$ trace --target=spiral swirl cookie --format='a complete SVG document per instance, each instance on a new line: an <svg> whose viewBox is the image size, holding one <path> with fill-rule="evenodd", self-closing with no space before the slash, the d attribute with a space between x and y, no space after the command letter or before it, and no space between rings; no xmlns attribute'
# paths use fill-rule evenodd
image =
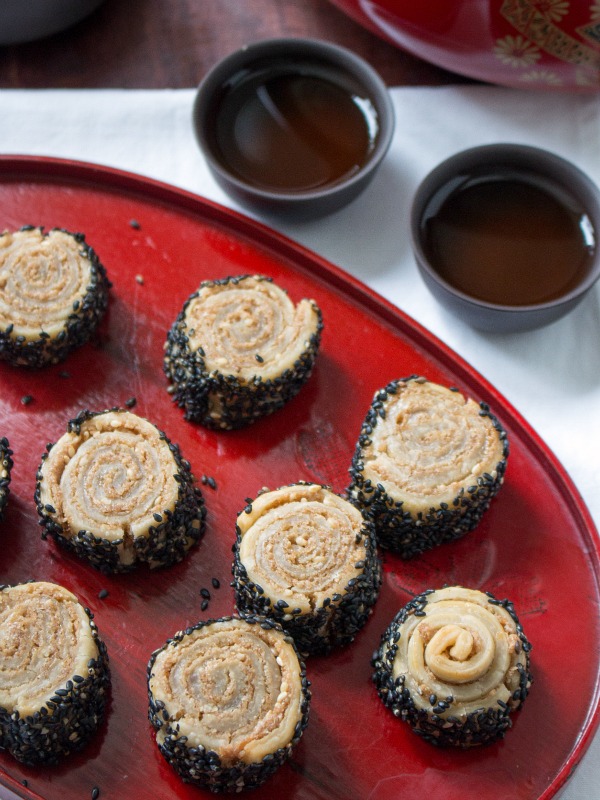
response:
<svg viewBox="0 0 600 800"><path fill-rule="evenodd" d="M322 324L321 312L313 300L303 299L295 306L286 293L268 278L261 276L241 276L203 282L198 290L188 298L167 336L164 370L171 384L169 390L178 406L184 409L185 418L215 429L231 429L245 426L281 407L298 393L311 374L320 343Z"/></svg>
<svg viewBox="0 0 600 800"><path fill-rule="evenodd" d="M379 595L382 577L372 524L350 503L322 485L297 483L272 491L264 491L238 515L236 529L236 542L234 546L233 583L238 611L243 614L260 614L275 619L292 635L302 654L328 653L333 647L349 644L367 620Z"/></svg>
<svg viewBox="0 0 600 800"><path fill-rule="evenodd" d="M61 361L75 348L87 342L97 327L108 305L109 282L104 268L82 234L53 229L46 233L39 227L26 227L16 232L5 232L0 235L0 357L15 365L38 367Z"/></svg>
<svg viewBox="0 0 600 800"><path fill-rule="evenodd" d="M10 489L11 471L13 466L12 451L10 448L8 439L5 436L0 439L0 521L2 520L4 511L8 498Z"/></svg>
<svg viewBox="0 0 600 800"><path fill-rule="evenodd" d="M476 402L456 391L428 381L421 377L414 376L396 381L377 392L363 424L351 466L351 484L347 493L357 506L372 515L376 526L378 543L405 558L410 558L444 542L455 540L476 526L503 482L509 449L506 433L485 404Z"/></svg>
<svg viewBox="0 0 600 800"><path fill-rule="evenodd" d="M73 594L60 585L44 582L31 582L12 586L0 587L0 747L8 751L19 761L30 764L55 763L64 755L82 748L97 729L103 717L109 685L108 657L90 612L81 605Z"/></svg>
<svg viewBox="0 0 600 800"><path fill-rule="evenodd" d="M528 694L532 679L529 669L529 655L531 648L510 602L496 600L491 594L456 586L430 590L414 598L396 616L383 636L380 647L373 658L374 680L380 697L396 716L407 721L418 735L434 745L467 747L490 743L502 738L511 724L510 714L521 706Z"/></svg>
<svg viewBox="0 0 600 800"><path fill-rule="evenodd" d="M268 619L227 617L214 621L204 622L177 634L151 656L148 667L149 718L156 731L156 739L160 752L184 780L217 791L238 791L260 785L278 769L290 756L308 722L310 698L309 684L293 641L276 623Z"/></svg>
<svg viewBox="0 0 600 800"><path fill-rule="evenodd" d="M166 435L147 420L130 412L115 409L98 413L84 412L68 424L67 432L44 453L38 472L35 497L44 539L50 534L56 541L104 572L124 572L143 562L151 567L166 566L181 560L204 532L205 507L201 493L195 484L189 463L183 459L178 446L170 442Z"/></svg>

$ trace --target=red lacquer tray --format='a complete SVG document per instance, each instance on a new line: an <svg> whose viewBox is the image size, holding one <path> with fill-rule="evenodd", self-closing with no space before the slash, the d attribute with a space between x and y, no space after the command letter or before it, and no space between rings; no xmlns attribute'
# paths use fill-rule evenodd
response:
<svg viewBox="0 0 600 800"><path fill-rule="evenodd" d="M111 658L112 690L106 722L85 751L48 770L22 767L7 754L0 754L0 796L65 800L85 798L98 786L102 800L138 797L153 800L197 800L211 795L181 782L159 754L147 718L146 667L150 653L176 631L203 619L233 612L230 569L235 515L262 486L274 487L301 479L325 482L342 492L359 428L375 390L394 378L418 372L489 403L509 432L511 449L506 483L477 530L408 564L386 555L384 586L373 616L351 646L326 658L311 658L307 666L314 691L310 723L292 761L251 797L291 800L417 800L434 795L449 800L549 799L562 787L583 754L598 723L599 600L597 535L589 514L563 469L533 431L495 390L459 358L410 319L345 273L294 243L251 220L185 192L110 169L50 159L0 158L0 229L32 224L82 231L103 260L113 284L110 310L98 340L73 354L66 363L37 372L0 365L0 433L9 436L15 461L8 511L1 528L0 581L13 583L32 578L60 582L93 611ZM206 536L184 562L168 570L107 577L40 537L33 498L35 472L47 442L56 440L81 408L100 409L124 404L131 396L137 399L136 412L152 420L180 445L197 477L213 476L217 487L203 486L208 512ZM533 645L534 687L504 742L471 752L441 751L424 743L382 706L371 683L370 657L391 617L416 593L446 583L460 583L512 599ZM202 280L249 272L267 273L288 290L293 300L312 296L322 308L326 327L317 366L307 386L285 409L240 432L215 433L186 422L167 394L161 363L165 334L186 298ZM211 591L209 608L201 612L202 587Z"/></svg>

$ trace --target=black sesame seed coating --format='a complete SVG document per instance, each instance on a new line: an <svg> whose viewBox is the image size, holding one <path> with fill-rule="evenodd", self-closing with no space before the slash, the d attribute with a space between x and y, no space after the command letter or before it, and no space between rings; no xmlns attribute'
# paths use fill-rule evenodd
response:
<svg viewBox="0 0 600 800"><path fill-rule="evenodd" d="M308 723L311 696L310 683L307 678L305 665L293 640L286 637L286 641L293 647L300 664L301 694L301 718L297 724L292 738L288 744L267 755L259 762L246 763L240 761L232 766L224 765L217 753L200 746L191 748L187 744L187 737L179 735L177 720L170 716L161 700L156 701L150 689L150 679L157 654L172 643L177 644L194 631L206 625L231 620L235 616L228 616L202 621L171 638L151 655L147 669L149 708L149 720L156 731L166 726L164 741L158 743L159 751L184 782L208 789L212 792L234 793L261 786L289 759ZM282 631L282 627L272 620L262 617L251 616L244 618L248 623L261 625L269 629Z"/></svg>
<svg viewBox="0 0 600 800"><path fill-rule="evenodd" d="M276 621L291 635L302 655L326 655L336 648L350 644L368 619L378 598L382 582L382 567L377 551L374 526L371 520L363 517L363 525L360 533L365 549L362 571L357 577L350 580L342 594L337 593L325 599L309 613L302 613L290 607L283 598L276 598L267 596L262 587L251 580L240 558L241 532L236 525L236 540L233 546L234 557L232 570L236 607L241 615L262 615ZM289 486L306 484L301 481ZM321 487L330 491L330 487Z"/></svg>
<svg viewBox="0 0 600 800"><path fill-rule="evenodd" d="M456 747L465 748L489 744L504 738L506 731L512 726L511 713L520 707L526 698L533 680L529 667L531 646L510 601L498 601L489 592L490 603L496 603L503 606L515 622L518 637L526 657L526 665L516 664L520 677L519 688L507 703L500 703L495 707L477 709L468 714L440 716L453 706L454 698L450 696L441 701L433 694L429 699L431 709L416 707L403 674L395 679L393 675L394 663L401 634L401 626L411 615L424 616L429 596L434 590L428 589L408 602L396 615L383 635L378 649L372 657L373 680L380 698L386 707L397 717L407 722L416 734L431 744L441 747Z"/></svg>
<svg viewBox="0 0 600 800"><path fill-rule="evenodd" d="M96 536L91 531L81 530L69 536L54 514L41 504L40 497L42 477L41 466L48 457L50 446L42 456L36 477L35 500L44 539L50 536L65 549L88 561L104 574L130 571L141 563L145 563L151 568L171 566L184 558L191 547L201 540L205 530L206 509L203 496L195 481L190 465L182 456L178 446L170 441L164 432L158 431L170 448L177 470L174 476L178 484L178 497L174 510L163 513L161 522L150 527L148 536L134 538L133 543L135 554L132 564L123 564L118 555L124 539L110 540ZM85 421L103 412L84 411L68 423L67 429L77 433Z"/></svg>
<svg viewBox="0 0 600 800"><path fill-rule="evenodd" d="M46 236L53 231L60 231L73 237L79 245L81 255L90 262L90 278L84 295L77 308L73 308L57 336L51 337L44 331L40 331L37 339L25 340L14 333L12 324L0 332L0 358L16 366L23 366L38 368L64 361L73 350L85 344L96 330L107 309L111 284L107 276L106 271L94 250L86 243L84 234L70 232L60 228L53 228ZM32 228L34 226L24 226L23 230Z"/></svg>
<svg viewBox="0 0 600 800"><path fill-rule="evenodd" d="M89 660L85 676L73 676L66 686L55 691L54 696L32 715L21 717L17 711L12 713L0 706L0 749L9 751L16 760L29 765L58 763L61 758L84 747L101 724L104 714L110 687L109 661L106 647L99 634L91 612L86 608L92 636L98 649L98 658ZM8 587L2 586L0 591Z"/></svg>
<svg viewBox="0 0 600 800"><path fill-rule="evenodd" d="M412 380L425 380L415 375L395 380L377 392L363 423L350 468L351 482L347 491L348 499L365 513L371 516L375 524L378 544L383 548L391 550L404 559L410 559L443 543L457 540L476 527L503 483L506 470L509 447L507 435L501 424L485 403L480 403L480 415L490 419L502 442L503 454L495 469L494 475L485 473L477 478L476 484L460 491L451 504L443 503L425 513L419 512L416 518L403 509L403 503L394 499L381 484L375 485L364 477L364 451L372 442L371 436L380 418L385 417L385 404L389 397L397 393L399 385Z"/></svg>
<svg viewBox="0 0 600 800"><path fill-rule="evenodd" d="M5 472L5 476L0 476L0 521L2 521L3 513L7 503L10 490L11 472L14 465L12 458L13 452L10 448L9 441L5 436L0 439L0 472Z"/></svg>
<svg viewBox="0 0 600 800"><path fill-rule="evenodd" d="M313 301L313 307L318 316L317 329L306 344L306 348L291 369L284 370L277 378L264 380L258 375L248 381L229 374L207 370L203 351L190 349L185 316L188 306L196 298L203 287L237 283L250 276L243 275L211 281L204 281L198 290L189 296L167 336L163 369L171 385L172 400L184 411L184 418L213 429L228 430L244 427L281 408L298 393L311 375L319 348L323 326L321 311ZM219 411L218 418L211 411L211 401L218 398ZM261 280L272 280L261 276Z"/></svg>

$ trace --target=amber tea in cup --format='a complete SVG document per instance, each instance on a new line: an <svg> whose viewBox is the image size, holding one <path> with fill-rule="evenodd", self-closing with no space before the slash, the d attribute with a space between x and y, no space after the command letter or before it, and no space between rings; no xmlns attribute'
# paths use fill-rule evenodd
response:
<svg viewBox="0 0 600 800"><path fill-rule="evenodd" d="M516 144L497 144L476 147L453 155L430 172L417 189L411 209L411 237L417 264L425 283L438 300L476 328L499 332L527 330L552 322L571 310L588 292L600 275L600 252L597 238L600 231L600 192L587 175L567 160L539 148Z"/></svg>
<svg viewBox="0 0 600 800"><path fill-rule="evenodd" d="M309 219L337 211L358 196L371 181L390 146L394 128L394 109L387 86L369 64L350 51L329 42L310 39L282 38L255 42L229 55L212 69L200 84L194 105L193 121L196 137L213 177L228 194L243 203L265 211L299 219Z"/></svg>
<svg viewBox="0 0 600 800"><path fill-rule="evenodd" d="M370 100L359 87L335 79L325 65L308 66L301 61L282 61L279 65L271 63L268 70L234 76L216 111L215 129L216 143L222 161L230 171L249 183L267 190L304 191L332 184L357 172L366 161L374 147L378 132L377 113Z"/></svg>
<svg viewBox="0 0 600 800"><path fill-rule="evenodd" d="M423 247L431 263L443 279L465 293L488 302L504 305L528 305L555 300L576 288L591 268L595 247L595 235L585 208L576 198L549 180L508 168L491 175L467 174L460 185L452 190L443 189L432 198L423 215Z"/></svg>

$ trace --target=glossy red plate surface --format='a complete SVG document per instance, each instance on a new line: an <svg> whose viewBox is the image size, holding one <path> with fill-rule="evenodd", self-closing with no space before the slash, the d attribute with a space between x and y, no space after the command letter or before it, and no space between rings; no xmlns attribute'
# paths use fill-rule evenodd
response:
<svg viewBox="0 0 600 800"><path fill-rule="evenodd" d="M408 564L386 555L384 586L373 616L351 646L327 658L311 658L307 666L314 690L310 723L291 763L251 797L302 800L418 800L435 795L445 800L549 798L563 785L585 750L598 723L599 620L598 543L591 517L560 465L531 429L495 390L453 353L387 302L327 262L263 226L188 193L117 171L50 159L0 158L0 229L32 224L82 231L99 254L114 284L109 313L98 341L73 354L66 363L35 372L0 365L0 433L9 436L15 461L8 512L1 528L0 581L12 583L34 578L63 583L91 608L111 656L112 700L101 731L85 750L52 769L23 768L5 753L0 755L0 796L70 800L85 798L98 786L101 798L197 799L211 795L182 783L159 754L147 719L146 666L150 653L176 631L203 619L233 612L230 569L235 515L262 486L274 487L301 479L326 482L342 492L359 428L375 390L397 377L417 372L489 403L509 432L512 450L505 485L477 530ZM149 418L181 446L197 477L214 476L218 488L204 487L208 515L206 536L185 562L166 570L107 577L41 538L33 500L35 472L46 444L63 434L67 421L84 408L101 409L121 404L136 396L136 412ZM440 751L424 743L382 706L371 683L370 657L391 617L417 592L446 583L460 583L512 599L533 645L534 687L504 742L472 752ZM186 422L168 396L160 362L166 332L185 299L202 280L256 271L272 276L296 300L309 295L322 307L325 323L321 354L310 382L284 410L240 432L214 433ZM211 590L210 608L201 613L201 587Z"/></svg>

